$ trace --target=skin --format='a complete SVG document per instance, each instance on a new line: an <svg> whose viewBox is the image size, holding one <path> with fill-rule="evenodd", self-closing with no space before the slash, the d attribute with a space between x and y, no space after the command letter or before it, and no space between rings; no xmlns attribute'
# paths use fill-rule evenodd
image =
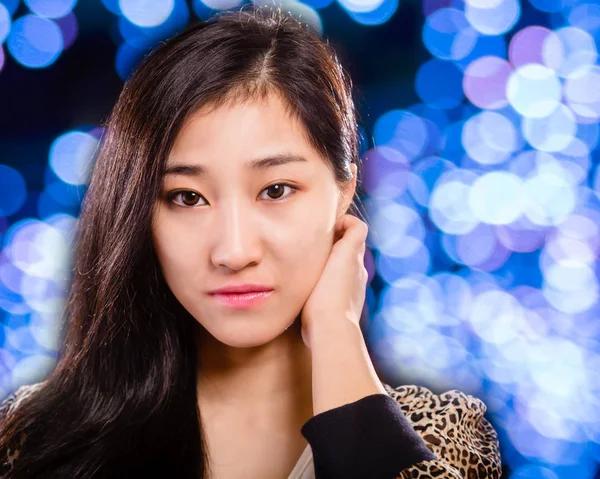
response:
<svg viewBox="0 0 600 479"><path fill-rule="evenodd" d="M301 330L300 313L322 275L336 239L336 232L354 194L356 176L340 191L325 159L310 145L304 126L285 111L283 98L273 93L263 100L227 104L215 109L204 107L189 118L179 133L167 162L167 167L184 164L205 166L204 175L166 175L153 215L153 239L161 269L172 292L200 325L198 337L199 353L198 399L208 440L214 477L240 477L243 467L245 477L287 477L307 443L300 433L301 426L316 413L313 407L313 356L309 347L307 330ZM208 292L226 284L259 283L269 285L275 289L266 303L252 309L232 310L217 304ZM254 171L246 166L247 162L280 153L291 153L307 160ZM189 192L169 197L176 189ZM305 329L309 321L303 316Z"/></svg>

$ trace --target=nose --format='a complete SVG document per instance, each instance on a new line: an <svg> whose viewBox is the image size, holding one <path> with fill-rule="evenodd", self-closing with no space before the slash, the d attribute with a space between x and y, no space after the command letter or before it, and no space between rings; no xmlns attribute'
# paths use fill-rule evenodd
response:
<svg viewBox="0 0 600 479"><path fill-rule="evenodd" d="M211 256L211 262L216 268L225 267L232 270L240 270L249 265L258 264L261 254L258 230L256 223L252 216L251 211L247 210L241 203L232 201L227 205L223 205L220 211L216 212L213 234L213 246Z"/></svg>

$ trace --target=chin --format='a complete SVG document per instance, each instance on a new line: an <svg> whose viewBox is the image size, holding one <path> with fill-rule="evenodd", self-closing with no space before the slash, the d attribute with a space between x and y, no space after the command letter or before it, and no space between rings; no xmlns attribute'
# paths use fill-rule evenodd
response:
<svg viewBox="0 0 600 479"><path fill-rule="evenodd" d="M263 327L259 327L255 321L248 325L237 325L225 330L219 328L213 331L207 330L216 340L228 346L236 348L251 348L260 347L270 343L282 335L290 326L286 323L275 329L272 325L263 324Z"/></svg>

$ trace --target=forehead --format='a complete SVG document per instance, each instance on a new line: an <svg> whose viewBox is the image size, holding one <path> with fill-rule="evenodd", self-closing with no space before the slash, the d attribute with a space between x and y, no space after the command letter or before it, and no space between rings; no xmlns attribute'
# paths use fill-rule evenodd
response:
<svg viewBox="0 0 600 479"><path fill-rule="evenodd" d="M239 102L229 102L217 107L209 105L198 110L189 117L178 134L168 159L167 166L184 159L188 162L200 162L210 166L217 158L220 162L272 156L282 153L299 155L310 161L318 158L318 154L309 142L306 130L301 121L289 113L283 100L277 94L270 94L264 98Z"/></svg>

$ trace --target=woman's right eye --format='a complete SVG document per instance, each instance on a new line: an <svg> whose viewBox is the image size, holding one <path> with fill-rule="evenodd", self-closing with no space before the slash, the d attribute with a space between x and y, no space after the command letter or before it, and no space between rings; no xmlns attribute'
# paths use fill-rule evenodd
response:
<svg viewBox="0 0 600 479"><path fill-rule="evenodd" d="M181 190L176 192L172 193L168 196L168 200L172 202L177 206L187 208L196 206L198 199L203 197L201 195L193 191L187 190ZM181 198L181 202L175 201L175 198Z"/></svg>

